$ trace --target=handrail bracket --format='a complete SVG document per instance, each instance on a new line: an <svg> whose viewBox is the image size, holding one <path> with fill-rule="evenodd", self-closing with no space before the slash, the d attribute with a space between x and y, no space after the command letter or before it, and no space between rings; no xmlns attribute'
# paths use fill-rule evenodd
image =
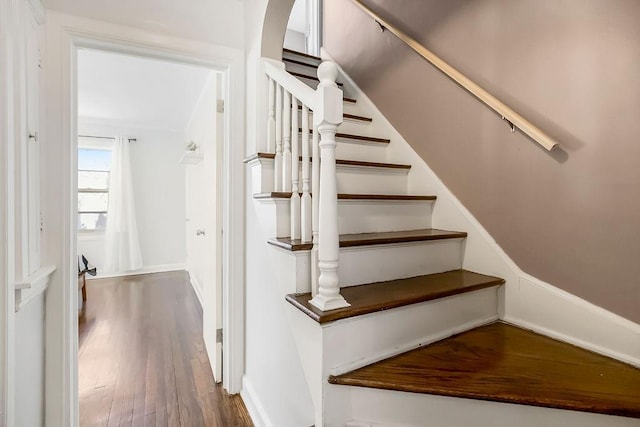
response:
<svg viewBox="0 0 640 427"><path fill-rule="evenodd" d="M515 133L516 129L516 127L513 122L512 122L504 116L502 116L502 119L506 121L509 126L512 133Z"/></svg>

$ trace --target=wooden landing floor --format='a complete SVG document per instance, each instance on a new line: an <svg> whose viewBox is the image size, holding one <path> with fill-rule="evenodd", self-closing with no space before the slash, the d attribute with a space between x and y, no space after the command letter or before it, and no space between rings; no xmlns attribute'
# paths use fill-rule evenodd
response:
<svg viewBox="0 0 640 427"><path fill-rule="evenodd" d="M329 378L330 383L358 386L531 405L640 418L640 370L606 357L518 328L502 323L493 323L455 336L339 376Z"/></svg>
<svg viewBox="0 0 640 427"><path fill-rule="evenodd" d="M220 426L252 426L251 422L240 396L229 396L220 386L215 384L202 338L202 314L200 306L184 272L171 272L91 281L87 283L88 300L79 327L79 376L80 426Z"/></svg>

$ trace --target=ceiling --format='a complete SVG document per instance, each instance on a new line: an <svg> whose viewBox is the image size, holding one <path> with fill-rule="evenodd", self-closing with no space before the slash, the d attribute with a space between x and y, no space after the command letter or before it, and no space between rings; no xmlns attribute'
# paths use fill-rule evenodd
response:
<svg viewBox="0 0 640 427"><path fill-rule="evenodd" d="M244 32L243 23L244 16L243 3L238 0L80 0L43 0L45 8L72 15L81 16L103 21L134 27L156 32L239 48L243 48L243 36Z"/></svg>
<svg viewBox="0 0 640 427"><path fill-rule="evenodd" d="M78 114L81 119L162 130L170 130L181 131L185 129L208 79L214 72L204 68L93 50L79 50L78 55Z"/></svg>

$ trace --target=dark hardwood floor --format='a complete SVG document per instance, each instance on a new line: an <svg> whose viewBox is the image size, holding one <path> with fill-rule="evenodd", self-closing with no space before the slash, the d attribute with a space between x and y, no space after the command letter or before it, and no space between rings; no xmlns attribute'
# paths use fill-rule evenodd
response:
<svg viewBox="0 0 640 427"><path fill-rule="evenodd" d="M185 272L170 272L91 281L87 283L88 301L79 321L79 389L81 426L190 426L253 426L239 394L231 397L214 381L202 337L202 311Z"/></svg>

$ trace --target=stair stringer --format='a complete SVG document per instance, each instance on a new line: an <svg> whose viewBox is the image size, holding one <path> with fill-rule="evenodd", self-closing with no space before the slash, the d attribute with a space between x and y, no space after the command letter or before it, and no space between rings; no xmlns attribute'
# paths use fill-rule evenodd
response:
<svg viewBox="0 0 640 427"><path fill-rule="evenodd" d="M344 82L343 91L349 96L358 100L358 108L361 113L373 118L370 130L371 134L383 135L391 140L386 149L386 161L413 165L408 176L408 193L435 194L438 198L432 213L433 228L465 230L468 234L464 249L463 268L504 278L507 284L502 287L499 310L501 319L513 324L539 333L622 361L640 367L640 325L630 321L530 275L521 270L513 260L504 252L487 231L444 184L427 164L376 107L373 103L323 47L320 53L323 59L331 60L338 65L340 81Z"/></svg>
<svg viewBox="0 0 640 427"><path fill-rule="evenodd" d="M322 324L318 324L292 305L287 306L287 315L315 409L315 426L343 426L351 417L351 388L328 384L329 375L338 375L437 341L470 329L494 322L498 317L497 309L499 286L388 310ZM275 248L279 253L284 251Z"/></svg>
<svg viewBox="0 0 640 427"><path fill-rule="evenodd" d="M558 427L569 426L592 427L640 427L640 420L631 418L593 413L524 405L432 395L347 386L342 386L351 390L349 406L352 410L353 418L342 425L349 427L422 427L426 426L445 427L471 426L478 427L537 427L541 426Z"/></svg>

